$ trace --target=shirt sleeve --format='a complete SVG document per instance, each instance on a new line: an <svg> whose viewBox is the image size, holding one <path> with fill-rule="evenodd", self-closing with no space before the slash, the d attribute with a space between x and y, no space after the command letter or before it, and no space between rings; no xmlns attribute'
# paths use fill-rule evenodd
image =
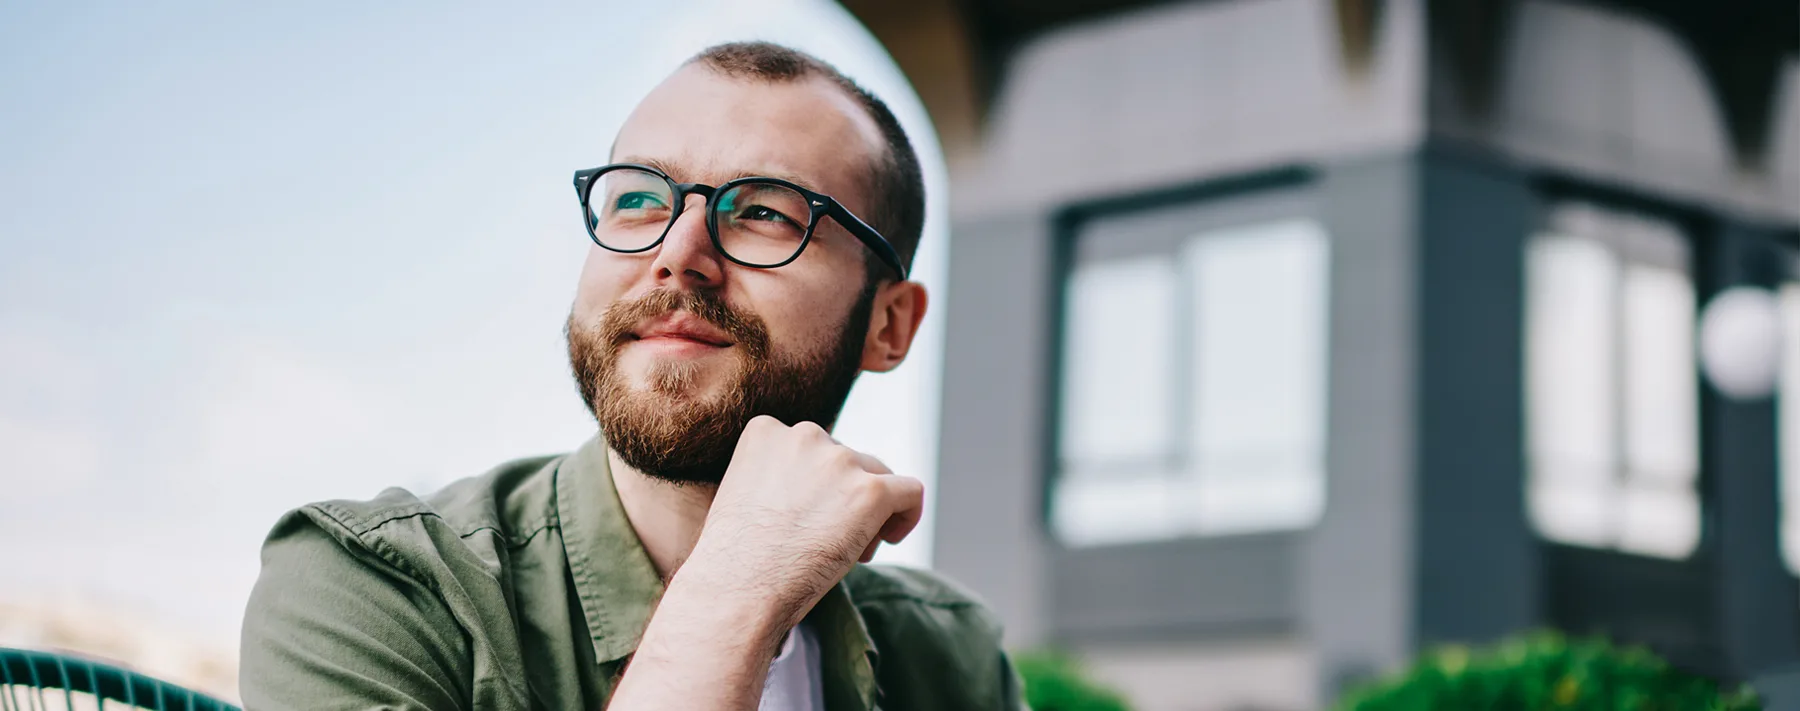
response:
<svg viewBox="0 0 1800 711"><path fill-rule="evenodd" d="M912 707L977 711L1029 711L1019 677L1002 645L1002 633L998 622L984 607L969 605L950 608L920 608L930 622L917 628L922 634L906 637L905 649L895 651L923 662L914 673L920 675L907 683L921 691L954 690L953 697L917 704ZM891 654L881 658L885 667L896 655Z"/></svg>
<svg viewBox="0 0 1800 711"><path fill-rule="evenodd" d="M326 530L333 525L296 512L281 519L263 546L261 572L248 603L241 638L240 690L247 709L467 709L472 675L472 661L454 617L432 589L358 544L348 530Z"/></svg>

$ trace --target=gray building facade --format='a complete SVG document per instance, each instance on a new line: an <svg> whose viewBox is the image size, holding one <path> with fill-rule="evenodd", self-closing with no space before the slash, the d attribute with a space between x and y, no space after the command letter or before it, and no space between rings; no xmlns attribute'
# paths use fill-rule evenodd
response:
<svg viewBox="0 0 1800 711"><path fill-rule="evenodd" d="M1716 4L1713 20L1661 2L1208 0L1155 3L1053 2L891 3L849 2L919 86L950 155L953 207L934 561L1001 611L1013 645L1070 648L1147 710L1323 708L1346 683L1401 666L1423 648L1550 627L1647 644L1684 666L1725 679L1765 678L1800 664L1800 587L1783 557L1784 502L1781 397L1727 398L1698 373L1693 322L1715 293L1748 285L1779 293L1800 274L1800 9L1790 2Z"/></svg>

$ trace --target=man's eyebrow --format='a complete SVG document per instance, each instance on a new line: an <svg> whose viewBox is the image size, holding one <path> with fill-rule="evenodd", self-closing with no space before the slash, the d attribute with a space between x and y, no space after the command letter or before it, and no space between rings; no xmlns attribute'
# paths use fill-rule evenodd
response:
<svg viewBox="0 0 1800 711"><path fill-rule="evenodd" d="M674 164L660 159L649 157L628 156L615 159L615 163L644 165L658 170L673 177L677 175L677 170Z"/></svg>
<svg viewBox="0 0 1800 711"><path fill-rule="evenodd" d="M753 171L733 174L730 179L735 179L745 177L763 177L783 180L817 192L812 186L808 179L795 175L778 171Z"/></svg>
<svg viewBox="0 0 1800 711"><path fill-rule="evenodd" d="M720 183L747 177L763 177L780 179L816 191L809 180L803 177L780 171L764 171L746 170L728 174ZM617 160L618 163L633 163L654 168L682 182L681 172L676 164L669 161L648 157L627 156Z"/></svg>

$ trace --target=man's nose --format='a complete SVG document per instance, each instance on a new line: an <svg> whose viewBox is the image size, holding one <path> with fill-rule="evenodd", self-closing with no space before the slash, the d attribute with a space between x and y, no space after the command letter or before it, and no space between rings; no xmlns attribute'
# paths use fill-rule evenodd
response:
<svg viewBox="0 0 1800 711"><path fill-rule="evenodd" d="M707 202L701 195L689 195L679 216L670 227L657 251L652 265L655 282L660 286L677 286L689 288L711 287L720 284L723 275L724 259L713 244L706 226Z"/></svg>

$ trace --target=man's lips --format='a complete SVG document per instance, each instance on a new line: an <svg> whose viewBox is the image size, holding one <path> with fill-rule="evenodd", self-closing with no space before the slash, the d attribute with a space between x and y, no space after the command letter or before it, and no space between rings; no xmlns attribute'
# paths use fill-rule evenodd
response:
<svg viewBox="0 0 1800 711"><path fill-rule="evenodd" d="M632 333L634 339L644 341L661 340L682 341L720 348L727 347L734 344L726 334L702 320L682 313L656 320Z"/></svg>

